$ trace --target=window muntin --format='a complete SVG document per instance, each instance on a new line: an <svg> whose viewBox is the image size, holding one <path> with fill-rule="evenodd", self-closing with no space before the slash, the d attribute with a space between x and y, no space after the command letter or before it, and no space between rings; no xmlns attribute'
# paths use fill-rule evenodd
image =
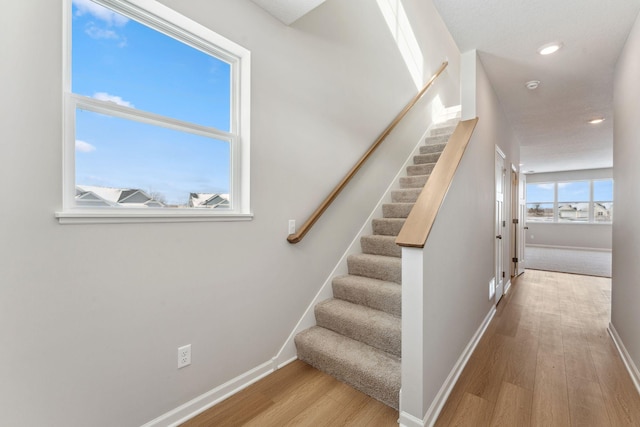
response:
<svg viewBox="0 0 640 427"><path fill-rule="evenodd" d="M613 180L609 179L591 180L538 183L528 183L526 192L527 204L527 221L537 222L584 223L606 223L612 221L613 203Z"/></svg>
<svg viewBox="0 0 640 427"><path fill-rule="evenodd" d="M250 218L249 199L249 52L159 3L140 0L64 0L66 25L65 138L65 166L63 211L56 214L63 223L65 218L120 216L150 217L154 214L167 219L200 214L203 218L211 214L226 219ZM122 203L104 205L95 192L89 193L78 187L100 187L134 191L143 199L154 196L145 206L158 208L139 215L128 209L124 212ZM192 195L212 199L196 206L192 205ZM128 49L127 55L117 55Z"/></svg>

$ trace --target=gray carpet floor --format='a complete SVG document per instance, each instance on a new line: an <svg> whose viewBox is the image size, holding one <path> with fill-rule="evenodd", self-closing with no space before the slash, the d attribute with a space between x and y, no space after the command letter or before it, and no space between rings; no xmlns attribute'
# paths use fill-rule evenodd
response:
<svg viewBox="0 0 640 427"><path fill-rule="evenodd" d="M611 277L612 253L609 251L596 251L588 250L527 246L525 250L525 264L527 269L551 271L605 277Z"/></svg>

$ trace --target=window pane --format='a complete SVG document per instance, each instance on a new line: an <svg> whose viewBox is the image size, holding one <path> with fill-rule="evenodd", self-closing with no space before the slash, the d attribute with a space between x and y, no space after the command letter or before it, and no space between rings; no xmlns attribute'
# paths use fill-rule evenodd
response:
<svg viewBox="0 0 640 427"><path fill-rule="evenodd" d="M613 214L613 202L594 202L594 222L612 222Z"/></svg>
<svg viewBox="0 0 640 427"><path fill-rule="evenodd" d="M73 0L72 49L72 92L79 94L201 125L209 126L225 131L230 131L230 65L223 61L88 0Z"/></svg>
<svg viewBox="0 0 640 427"><path fill-rule="evenodd" d="M139 207L194 207L229 208L230 146L228 142L78 109L76 115L76 205L101 205Z"/></svg>
<svg viewBox="0 0 640 427"><path fill-rule="evenodd" d="M579 181L575 182L558 182L558 203L561 204L564 202L588 202L590 199L589 181Z"/></svg>
<svg viewBox="0 0 640 427"><path fill-rule="evenodd" d="M600 180L593 182L594 188L594 201L613 201L613 180Z"/></svg>
<svg viewBox="0 0 640 427"><path fill-rule="evenodd" d="M558 208L558 222L589 222L589 202L583 203L559 203Z"/></svg>
<svg viewBox="0 0 640 427"><path fill-rule="evenodd" d="M534 221L553 222L553 203L527 203L527 221Z"/></svg>
<svg viewBox="0 0 640 427"><path fill-rule="evenodd" d="M552 203L554 200L554 183L536 183L534 184L527 184L526 194L527 202L529 203L544 202L548 202Z"/></svg>

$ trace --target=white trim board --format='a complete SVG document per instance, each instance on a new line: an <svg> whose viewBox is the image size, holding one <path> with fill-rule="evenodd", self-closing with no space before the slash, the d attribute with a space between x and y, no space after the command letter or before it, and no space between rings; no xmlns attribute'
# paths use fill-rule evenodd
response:
<svg viewBox="0 0 640 427"><path fill-rule="evenodd" d="M612 249L608 248L592 248L586 247L564 246L553 245L535 244L525 244L525 252L527 247L539 248L560 249L570 250L583 251L608 252L612 252Z"/></svg>
<svg viewBox="0 0 640 427"><path fill-rule="evenodd" d="M640 394L640 372L628 352L616 330L612 323L609 323L608 330L624 363L635 386Z"/></svg>
<svg viewBox="0 0 640 427"><path fill-rule="evenodd" d="M217 387L154 419L146 423L142 427L175 427L198 415L222 401L246 388L274 371L272 361L268 361L247 372L240 375Z"/></svg>
<svg viewBox="0 0 640 427"><path fill-rule="evenodd" d="M496 307L492 306L482 323L465 348L432 402L423 420L420 420L410 414L403 412L400 413L399 423L401 427L430 427L434 425L452 390L469 360L471 356L494 316L496 312Z"/></svg>

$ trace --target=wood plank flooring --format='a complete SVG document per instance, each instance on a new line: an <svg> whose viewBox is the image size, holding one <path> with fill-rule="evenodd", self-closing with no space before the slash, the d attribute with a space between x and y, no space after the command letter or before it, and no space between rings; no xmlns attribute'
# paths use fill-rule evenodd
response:
<svg viewBox="0 0 640 427"><path fill-rule="evenodd" d="M436 427L455 426L499 426L518 427L529 426L596 427L640 426L640 398L607 332L610 304L611 279L532 270L528 270L516 280L509 293L498 305L497 313L467 364L436 422ZM397 426L398 412L297 360L182 425L188 427L231 426L357 426L378 427Z"/></svg>
<svg viewBox="0 0 640 427"><path fill-rule="evenodd" d="M611 280L603 278L532 270L528 270L516 280L511 290L498 305L497 313L461 375L436 423L436 427L457 426L496 426L595 427L640 426L640 398L607 331L609 320Z"/></svg>

